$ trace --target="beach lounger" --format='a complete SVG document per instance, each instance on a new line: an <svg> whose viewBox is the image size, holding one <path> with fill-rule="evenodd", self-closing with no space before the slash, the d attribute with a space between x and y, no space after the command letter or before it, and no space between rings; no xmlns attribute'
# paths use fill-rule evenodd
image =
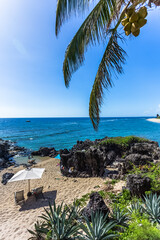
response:
<svg viewBox="0 0 160 240"><path fill-rule="evenodd" d="M34 197L35 195L36 200L36 202L38 198L42 198L45 199L43 193L43 187L40 187L33 190Z"/></svg>
<svg viewBox="0 0 160 240"><path fill-rule="evenodd" d="M14 193L15 201L16 205L21 204L19 203L24 203L25 200L24 195L24 190L20 191Z"/></svg>

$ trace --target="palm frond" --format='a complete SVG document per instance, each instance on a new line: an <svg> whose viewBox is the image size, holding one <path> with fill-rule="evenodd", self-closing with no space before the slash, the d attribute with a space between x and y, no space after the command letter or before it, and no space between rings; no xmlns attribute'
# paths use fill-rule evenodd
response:
<svg viewBox="0 0 160 240"><path fill-rule="evenodd" d="M117 76L117 75L122 73L123 71L122 64L126 63L125 62L125 58L126 52L119 46L118 41L120 37L114 30L109 40L104 54L98 69L95 80L93 85L92 90L90 97L89 108L89 115L91 119L94 129L97 130L100 118L100 108L102 104L104 91L105 87L107 89L112 86L112 79L113 75Z"/></svg>
<svg viewBox="0 0 160 240"><path fill-rule="evenodd" d="M109 26L110 20L115 8L116 4L116 0L100 0L83 23L67 48L65 55L65 59L63 65L63 71L65 83L66 87L68 87L71 79L71 75L83 64L84 58L84 54L87 49L88 44L94 44L98 42L98 43L106 37L107 26L108 28Z"/></svg>
<svg viewBox="0 0 160 240"><path fill-rule="evenodd" d="M87 0L59 0L57 1L56 18L56 24L55 31L57 36L59 32L62 25L64 21L68 20L72 13L83 12L89 4L89 1Z"/></svg>

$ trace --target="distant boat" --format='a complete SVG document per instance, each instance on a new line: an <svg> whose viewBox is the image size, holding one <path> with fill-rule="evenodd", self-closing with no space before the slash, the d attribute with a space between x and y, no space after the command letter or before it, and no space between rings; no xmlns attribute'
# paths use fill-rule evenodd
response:
<svg viewBox="0 0 160 240"><path fill-rule="evenodd" d="M26 120L26 122L32 122L30 120Z"/></svg>

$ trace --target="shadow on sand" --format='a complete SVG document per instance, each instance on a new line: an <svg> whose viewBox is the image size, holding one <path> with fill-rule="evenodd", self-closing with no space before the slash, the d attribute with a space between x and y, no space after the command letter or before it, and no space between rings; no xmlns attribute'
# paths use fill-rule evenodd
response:
<svg viewBox="0 0 160 240"><path fill-rule="evenodd" d="M49 205L49 201L52 204L56 198L57 193L56 189L55 191L51 191L45 192L43 193L44 197L45 198L39 198L36 202L36 198L33 196L29 197L21 207L19 210L20 211L24 211L32 209L35 209L43 207L47 207Z"/></svg>

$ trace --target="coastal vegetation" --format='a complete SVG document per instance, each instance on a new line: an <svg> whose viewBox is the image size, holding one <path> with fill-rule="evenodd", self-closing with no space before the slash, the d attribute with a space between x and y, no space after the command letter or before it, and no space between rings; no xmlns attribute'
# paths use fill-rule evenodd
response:
<svg viewBox="0 0 160 240"><path fill-rule="evenodd" d="M101 42L106 43L106 47L97 71L90 96L89 107L89 113L94 129L97 129L100 119L100 109L103 101L104 89L107 89L113 85L113 77L123 73L123 65L126 60L126 53L120 44L124 42L126 36L131 35L135 37L139 35L142 28L147 22L148 9L153 8L156 6L160 6L160 0L140 0L128 1L106 0L108 1L98 0L96 5L82 24L70 43L66 50L63 66L63 74L66 87L69 87L72 75L83 63L85 58L85 53L90 45L94 45ZM93 1L70 0L60 0L57 2L56 21L55 31L57 36L60 31L62 24L73 15L79 15L79 13L85 13L86 9L88 10L90 5Z"/></svg>
<svg viewBox="0 0 160 240"><path fill-rule="evenodd" d="M103 145L114 145L112 144L116 145L126 148L130 146L131 144L136 143L141 143L148 142L148 139L138 137L134 136L128 136L124 137L115 137L104 140L102 140L100 144Z"/></svg>
<svg viewBox="0 0 160 240"><path fill-rule="evenodd" d="M115 203L112 195L112 206L106 215L99 211L91 214L91 218L90 220L82 214L81 208L74 203L71 206L63 205L56 206L54 202L53 208L50 203L49 210L45 209L45 214L39 217L43 220L35 224L35 231L28 230L33 236L29 239L39 240L52 239L59 240L74 239L99 240L104 239L139 240L137 239L146 240L160 240L160 232L159 228L160 220L160 195L159 197L155 194L151 194L144 196L144 199L140 199L136 198L132 199L128 199L128 195L124 194L118 199ZM123 206L122 210L119 206L118 203L122 204L122 197L123 199Z"/></svg>
<svg viewBox="0 0 160 240"><path fill-rule="evenodd" d="M79 142L73 148L71 152L75 151L74 159L79 156L76 152L86 154L90 148L95 153L94 157L103 162L102 158L99 158L97 149L102 148L100 155L105 154L104 158L114 155L113 161L109 162L110 168L117 160L117 156L121 158L122 164L115 175L108 172L108 178L104 183L104 188L99 190L99 185L94 186L95 190L84 195L80 198L74 200L73 204L67 205L63 204L56 206L55 201L53 205L49 204L49 209L45 209L45 213L40 216L41 221L36 222L34 231L29 230L32 236L30 239L40 240L49 239L53 239L57 240L64 239L74 239L99 240L103 239L124 240L160 240L160 161L159 163L160 155L159 149L157 143L146 139L133 136L124 137L106 138L97 140L93 142L88 140ZM120 184L121 179L126 184L121 187L121 191L117 193L114 189L116 185ZM71 157L71 153L65 152L65 159L67 164L67 156ZM89 161L93 164L90 158L91 155L85 155L89 157ZM127 154L123 157L123 153ZM116 154L113 154L113 149Z"/></svg>

